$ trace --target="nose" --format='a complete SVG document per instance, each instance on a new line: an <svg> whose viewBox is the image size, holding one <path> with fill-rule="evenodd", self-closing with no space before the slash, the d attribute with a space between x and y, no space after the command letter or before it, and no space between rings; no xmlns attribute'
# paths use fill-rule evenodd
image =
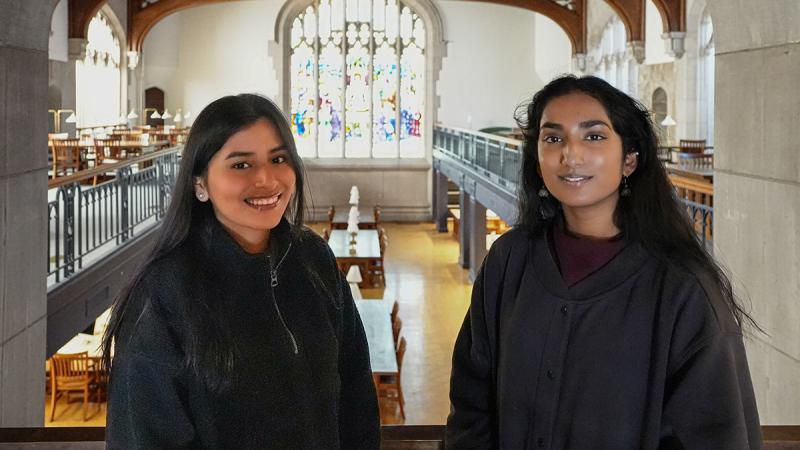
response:
<svg viewBox="0 0 800 450"><path fill-rule="evenodd" d="M582 165L584 161L583 148L581 144L573 142L567 141L563 147L562 154L562 164L569 167L574 167Z"/></svg>
<svg viewBox="0 0 800 450"><path fill-rule="evenodd" d="M275 186L276 182L276 179L273 172L271 167L268 165L261 165L255 172L254 183L256 187L267 187L267 188Z"/></svg>

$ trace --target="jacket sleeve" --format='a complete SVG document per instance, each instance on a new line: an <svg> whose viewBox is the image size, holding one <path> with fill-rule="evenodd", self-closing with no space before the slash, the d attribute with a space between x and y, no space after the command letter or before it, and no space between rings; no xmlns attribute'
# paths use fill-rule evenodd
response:
<svg viewBox="0 0 800 450"><path fill-rule="evenodd" d="M195 429L186 406L186 393L180 381L179 354L165 323L148 302L141 312L125 319L120 333L115 338L117 350L110 373L106 438L107 449L121 448L130 449L189 448L195 446ZM125 327L131 327L131 333L126 332Z"/></svg>
<svg viewBox="0 0 800 450"><path fill-rule="evenodd" d="M723 448L728 449L761 449L762 441L758 414L741 334L734 332L720 332L697 345L695 349L690 350L682 363L668 379L662 423L661 449Z"/></svg>
<svg viewBox="0 0 800 450"><path fill-rule="evenodd" d="M468 449L491 448L496 446L494 419L494 400L495 392L492 379L490 345L486 322L485 303L488 263L491 258L487 258L482 266L473 286L471 304L455 343L453 354L450 389L451 411L447 419L446 440L446 449Z"/></svg>
<svg viewBox="0 0 800 450"><path fill-rule="evenodd" d="M340 281L343 297L339 365L341 388L339 419L340 449L380 449L380 422L377 396L373 380L368 347L365 332L348 284L341 274Z"/></svg>

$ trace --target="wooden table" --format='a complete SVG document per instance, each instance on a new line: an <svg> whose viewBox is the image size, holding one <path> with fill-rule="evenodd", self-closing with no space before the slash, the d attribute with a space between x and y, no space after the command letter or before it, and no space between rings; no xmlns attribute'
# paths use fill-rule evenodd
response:
<svg viewBox="0 0 800 450"><path fill-rule="evenodd" d="M356 246L352 252L349 245L350 237L346 230L332 230L328 242L336 258L339 268L346 274L352 265L358 265L361 271L363 281L359 285L362 289L372 285L372 280L369 271L370 262L374 262L379 261L381 257L378 230L360 230L356 238Z"/></svg>
<svg viewBox="0 0 800 450"><path fill-rule="evenodd" d="M73 354L85 352L92 358L97 358L102 356L102 351L101 347L102 341L102 336L96 335L91 335L83 333L79 333L57 351L58 354Z"/></svg>
<svg viewBox="0 0 800 450"><path fill-rule="evenodd" d="M388 300L356 300L355 303L363 324L369 347L370 361L374 379L383 375L396 375L398 371L394 341L392 332L391 313L392 302Z"/></svg>
<svg viewBox="0 0 800 450"><path fill-rule="evenodd" d="M336 206L335 209L334 217L331 223L331 229L347 229L350 210L350 206ZM363 207L359 207L359 223L358 225L360 229L377 229L375 218L374 208Z"/></svg>

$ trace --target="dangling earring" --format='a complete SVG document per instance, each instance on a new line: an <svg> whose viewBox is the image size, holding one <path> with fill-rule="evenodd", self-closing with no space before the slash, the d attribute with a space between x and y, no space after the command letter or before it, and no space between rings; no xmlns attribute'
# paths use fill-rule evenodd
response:
<svg viewBox="0 0 800 450"><path fill-rule="evenodd" d="M632 193L627 181L628 177L627 176L623 176L623 183L622 188L620 194L623 197L630 197Z"/></svg>
<svg viewBox="0 0 800 450"><path fill-rule="evenodd" d="M547 198L549 197L549 193L545 186L542 186L540 190L538 192L538 196L541 198Z"/></svg>

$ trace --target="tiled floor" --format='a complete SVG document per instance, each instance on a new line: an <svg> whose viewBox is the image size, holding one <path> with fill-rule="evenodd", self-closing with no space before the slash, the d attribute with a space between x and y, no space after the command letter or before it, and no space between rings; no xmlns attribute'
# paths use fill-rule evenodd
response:
<svg viewBox="0 0 800 450"><path fill-rule="evenodd" d="M471 289L466 270L458 267L458 244L451 233L437 233L432 223L404 224L384 223L389 240L385 258L386 272L386 289L362 289L364 298L378 298L397 299L400 306L399 314L403 322L402 334L408 343L402 374L402 384L406 402L406 424L443 424L449 411L448 393L452 347L468 305ZM78 399L68 405L60 400L55 422L46 422L45 426L105 426L105 404L99 412L96 404L90 404L90 419L83 423L81 404ZM384 423L403 423L393 402L382 404L382 416ZM312 228L321 233L324 224L313 224ZM45 415L49 420L49 403Z"/></svg>

